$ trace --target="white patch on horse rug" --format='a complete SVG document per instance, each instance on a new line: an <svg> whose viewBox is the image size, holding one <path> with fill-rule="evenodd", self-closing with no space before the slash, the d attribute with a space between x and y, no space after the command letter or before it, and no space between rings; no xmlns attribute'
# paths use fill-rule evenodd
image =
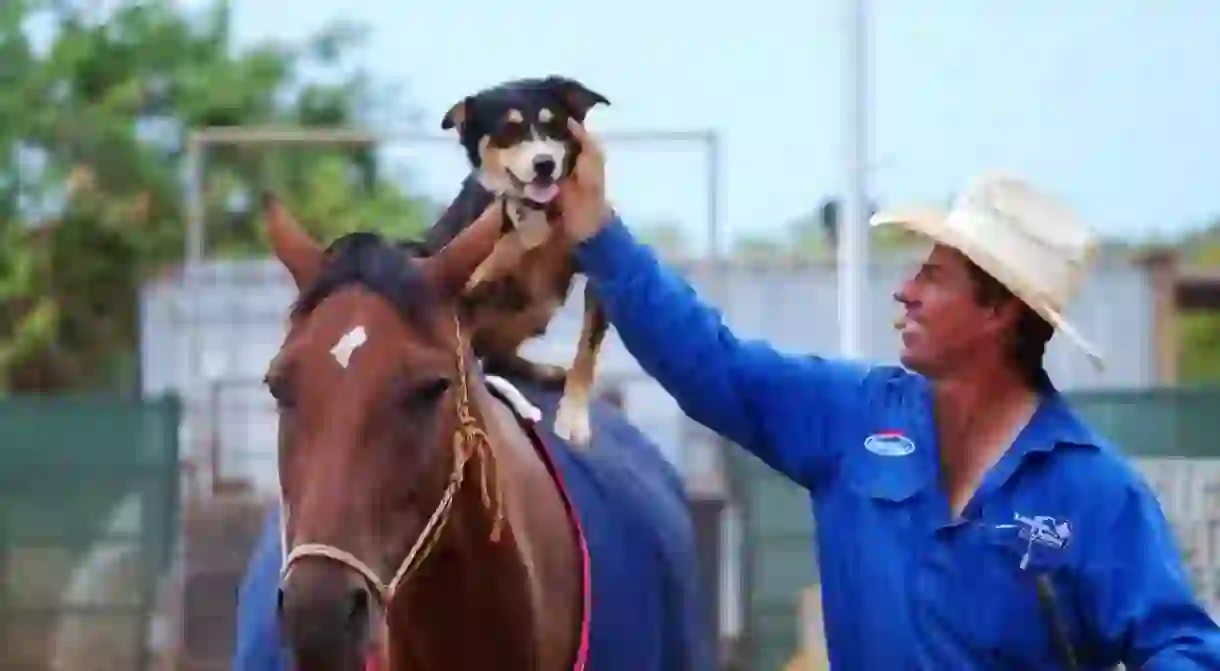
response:
<svg viewBox="0 0 1220 671"><path fill-rule="evenodd" d="M347 333L331 348L330 353L342 368L347 368L351 357L355 350L367 342L367 334L364 326L357 326Z"/></svg>
<svg viewBox="0 0 1220 671"><path fill-rule="evenodd" d="M519 417L534 423L541 421L542 413L540 409L530 401L521 391L505 378L493 375L485 375L485 383L504 400Z"/></svg>

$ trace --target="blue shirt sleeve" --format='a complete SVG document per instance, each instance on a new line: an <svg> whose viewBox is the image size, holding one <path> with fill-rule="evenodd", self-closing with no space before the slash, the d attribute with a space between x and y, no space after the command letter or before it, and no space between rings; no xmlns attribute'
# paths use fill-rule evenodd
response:
<svg viewBox="0 0 1220 671"><path fill-rule="evenodd" d="M250 560L237 596L236 631L232 670L237 671L287 671L289 667L287 656L282 654L276 609L281 561L279 511L277 507L268 517Z"/></svg>
<svg viewBox="0 0 1220 671"><path fill-rule="evenodd" d="M862 385L868 369L862 365L811 356L784 355L762 341L740 341L723 323L719 313L703 303L685 281L660 263L651 249L635 240L617 216L577 248L577 259L623 343L648 375L664 387L688 416L747 449L773 468L812 490L824 484L838 461L832 423L857 416L861 403Z"/></svg>
<svg viewBox="0 0 1220 671"><path fill-rule="evenodd" d="M1105 658L1123 662L1126 668L1159 671L1220 669L1220 628L1197 601L1171 529L1151 489L1141 479L1131 484L1112 521L1098 537L1089 563L1084 569L1085 617L1107 653Z"/></svg>

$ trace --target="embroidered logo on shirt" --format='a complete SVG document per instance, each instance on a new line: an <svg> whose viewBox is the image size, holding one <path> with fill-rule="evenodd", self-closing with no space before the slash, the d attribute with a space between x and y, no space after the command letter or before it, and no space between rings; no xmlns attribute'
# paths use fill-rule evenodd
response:
<svg viewBox="0 0 1220 671"><path fill-rule="evenodd" d="M1021 561L1021 568L1025 569L1028 565L1032 553L1032 549L1035 544L1057 550L1067 547L1073 533L1069 520L1058 520L1051 516L1042 515L1029 517L1014 512L1015 524L1002 524L995 527L1001 529L1019 528L1019 537L1027 542L1027 549Z"/></svg>
<svg viewBox="0 0 1220 671"><path fill-rule="evenodd" d="M898 431L887 431L873 434L865 438L864 445L869 451L882 456L907 456L915 451L915 443Z"/></svg>

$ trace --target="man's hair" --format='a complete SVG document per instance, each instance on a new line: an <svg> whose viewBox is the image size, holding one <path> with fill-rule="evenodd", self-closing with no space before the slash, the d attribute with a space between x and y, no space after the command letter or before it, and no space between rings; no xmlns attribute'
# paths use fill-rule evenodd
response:
<svg viewBox="0 0 1220 671"><path fill-rule="evenodd" d="M1010 300L1018 300L1021 310L1009 341L1010 361L1027 383L1036 391L1047 391L1053 386L1044 367L1044 357L1047 344L1054 333L1054 327L1040 315L1018 298L1004 285L976 264L966 259L967 268L975 286L975 298L981 305L994 306Z"/></svg>

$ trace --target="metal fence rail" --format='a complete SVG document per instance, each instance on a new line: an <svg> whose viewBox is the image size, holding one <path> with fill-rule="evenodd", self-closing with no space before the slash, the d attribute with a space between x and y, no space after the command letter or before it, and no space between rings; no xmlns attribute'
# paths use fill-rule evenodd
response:
<svg viewBox="0 0 1220 671"><path fill-rule="evenodd" d="M1220 617L1220 537L1214 531L1220 524L1220 440L1220 389L1170 389L1146 391L1081 392L1069 395L1074 409L1101 434L1134 459L1156 491L1168 516L1178 534L1180 546L1201 598L1216 617ZM745 597L742 638L739 651L746 670L769 671L783 669L796 651L799 636L798 605L801 590L817 582L813 540L813 521L807 493L741 450L731 446L726 455L732 496L741 508L743 522L742 593Z"/></svg>
<svg viewBox="0 0 1220 671"><path fill-rule="evenodd" d="M178 442L178 404L171 399L135 403L100 397L17 398L0 403L0 570L0 668L8 670L149 669L147 640L158 578L169 567L177 524Z"/></svg>

